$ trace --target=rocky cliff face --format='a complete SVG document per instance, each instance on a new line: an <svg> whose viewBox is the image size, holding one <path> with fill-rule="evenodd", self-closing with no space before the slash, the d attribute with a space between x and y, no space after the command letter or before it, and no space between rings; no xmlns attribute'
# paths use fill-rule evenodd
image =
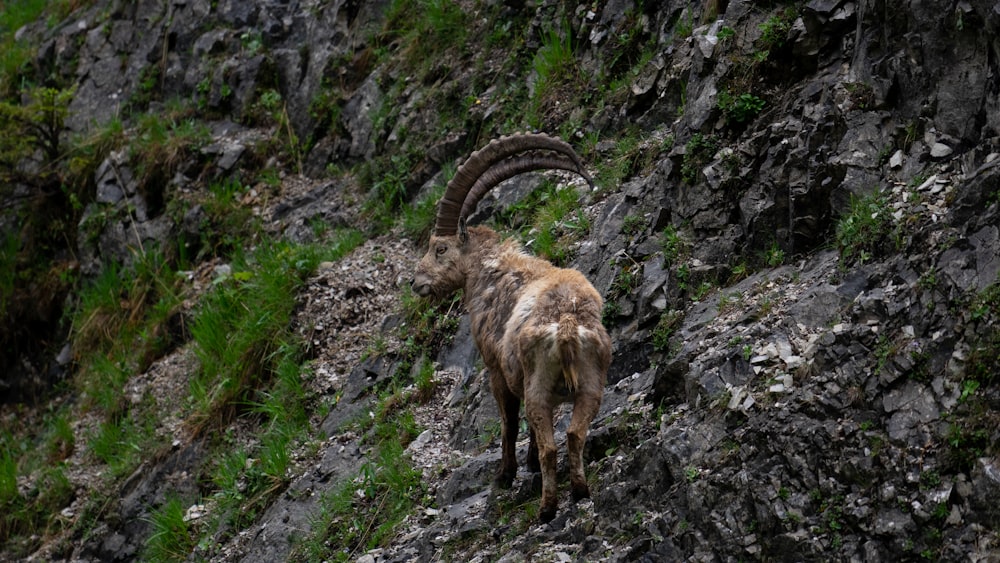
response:
<svg viewBox="0 0 1000 563"><path fill-rule="evenodd" d="M84 278L136 259L135 249L182 243L168 258L191 264L189 312L228 264L231 225L205 195L230 178L245 185L237 206L264 226L247 245L275 236L300 243L328 240L317 226L361 228L371 239L306 278L290 326L310 343L306 386L314 403L312 441L291 452L295 462L260 503L235 504L247 517L211 520L224 506L218 482L207 483L221 439L184 422L184 401L158 403L176 414L155 424L171 443L124 478L100 481L84 439L62 459L75 493L56 508L64 520L43 538L7 542L10 560L33 550L44 559L129 560L145 552L157 530L153 513L170 498L179 498L187 511L189 546L178 558L262 561L316 557L371 561L450 560L991 560L1000 557L1000 461L997 457L1000 294L1000 8L984 1L902 3L889 1L730 2L242 2L94 2L54 27L32 24L17 33L38 40L36 66L75 86L65 122L69 132L84 133L120 118L138 146L151 134L142 117L157 113L205 126L196 143L157 154L155 171L125 146L101 159L79 215L74 253ZM361 418L381 419L387 389L422 387L411 345L423 326L407 315L406 279L422 243L394 213L421 205L457 160L492 137L521 128L556 131L578 147L597 174L597 192L574 188L576 206L553 221L524 225L527 203L559 194L536 175L513 180L482 203L476 219L520 230L530 249L584 271L609 302L604 317L616 346L606 396L585 450L593 499L573 504L566 495L552 524L535 524L540 477L523 468L510 492L489 485L499 460L496 411L458 304L436 311L432 341L421 353L434 360L429 390L409 412L419 431L410 436L399 421L399 443L423 485L395 526L373 542L386 500L379 476L390 473ZM165 387L182 398L204 359L179 328L170 343L129 373L121 388L137 398ZM9 386L54 377L72 379L78 364L51 354L26 357ZM239 415L215 430L250 449L265 423ZM347 505L371 517L352 524L336 514L335 493L347 482ZM44 470L19 477L21 491L41 490ZM107 495L99 510L86 502L95 489Z"/></svg>

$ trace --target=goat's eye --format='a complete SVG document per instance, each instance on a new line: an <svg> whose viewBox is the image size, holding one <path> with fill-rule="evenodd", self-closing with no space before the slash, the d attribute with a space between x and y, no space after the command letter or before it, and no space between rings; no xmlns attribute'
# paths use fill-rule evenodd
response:
<svg viewBox="0 0 1000 563"><path fill-rule="evenodd" d="M447 250L447 246L445 245L438 245L436 248L436 254L439 256L444 254Z"/></svg>

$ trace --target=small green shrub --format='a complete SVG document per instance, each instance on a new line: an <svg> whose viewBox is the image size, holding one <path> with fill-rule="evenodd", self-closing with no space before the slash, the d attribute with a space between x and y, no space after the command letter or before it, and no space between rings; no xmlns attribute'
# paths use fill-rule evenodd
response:
<svg viewBox="0 0 1000 563"><path fill-rule="evenodd" d="M634 215L630 214L625 217L622 224L621 231L624 234L629 237L633 237L641 233L646 225L646 219L641 215Z"/></svg>
<svg viewBox="0 0 1000 563"><path fill-rule="evenodd" d="M684 318L684 312L675 310L665 310L661 315L659 320L652 332L652 341L654 350L661 352L668 351L671 337L680 326Z"/></svg>
<svg viewBox="0 0 1000 563"><path fill-rule="evenodd" d="M664 265L669 268L676 264L680 258L686 254L689 250L690 244L684 237L672 224L668 224L660 234L660 245L663 253Z"/></svg>
<svg viewBox="0 0 1000 563"><path fill-rule="evenodd" d="M761 49L767 50L771 50L782 47L787 39L795 15L794 10L788 9L772 16L759 26L761 33L758 43Z"/></svg>
<svg viewBox="0 0 1000 563"><path fill-rule="evenodd" d="M728 119L740 123L744 123L753 119L762 111L766 104L764 100L750 93L744 93L734 96L724 89L718 93L717 104L720 109L724 112Z"/></svg>
<svg viewBox="0 0 1000 563"><path fill-rule="evenodd" d="M693 184L697 182L701 174L702 169L710 162L719 148L715 139L710 136L706 136L700 133L696 133L692 137L685 145L685 152L682 160L681 173L682 180L686 183Z"/></svg>
<svg viewBox="0 0 1000 563"><path fill-rule="evenodd" d="M764 263L770 267L776 267L782 265L785 261L785 253L775 240L771 245L764 253Z"/></svg>
<svg viewBox="0 0 1000 563"><path fill-rule="evenodd" d="M896 228L887 197L881 190L877 190L863 197L851 196L849 211L838 221L835 238L841 256L840 261L844 265L856 262L863 263L886 252L892 247L893 233Z"/></svg>

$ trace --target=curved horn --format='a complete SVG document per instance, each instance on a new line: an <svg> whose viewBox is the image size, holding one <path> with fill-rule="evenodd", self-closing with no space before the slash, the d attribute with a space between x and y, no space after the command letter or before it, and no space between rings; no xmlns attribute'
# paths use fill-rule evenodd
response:
<svg viewBox="0 0 1000 563"><path fill-rule="evenodd" d="M593 188L593 179L579 166L579 162L560 154L551 155L539 154L528 154L519 158L504 161L489 169L479 178L469 191L462 207L460 217L467 217L474 212L479 201L490 189L506 180L522 173L536 170L559 169L579 173Z"/></svg>
<svg viewBox="0 0 1000 563"><path fill-rule="evenodd" d="M505 136L494 140L478 151L473 152L467 160L461 165L448 185L439 205L434 234L441 236L456 234L459 219L470 213L486 191L504 180L526 171L554 168L577 172L593 185L591 177L587 174L579 157L570 145L562 140L542 133ZM523 154L529 151L555 151L555 155L535 152Z"/></svg>

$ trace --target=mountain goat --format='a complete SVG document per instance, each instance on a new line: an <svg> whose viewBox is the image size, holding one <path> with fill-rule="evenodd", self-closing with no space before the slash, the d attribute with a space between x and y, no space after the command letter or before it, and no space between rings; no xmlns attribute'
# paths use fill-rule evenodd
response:
<svg viewBox="0 0 1000 563"><path fill-rule="evenodd" d="M567 438L571 490L574 501L590 495L583 467L583 449L589 426L599 409L611 358L611 341L601 321L603 298L579 271L556 267L544 260L528 255L514 240L502 240L497 233L487 227L467 227L465 221L485 193L500 182L526 171L545 169L562 169L577 172L593 185L576 152L562 140L542 134L521 134L498 138L470 156L456 172L440 202L434 231L426 255L420 260L411 284L414 292L423 297L443 298L462 288L475 342L490 375L490 385L501 415L502 461L495 483L504 488L511 487L517 468L515 449L521 399L529 425L528 467L542 472L541 522L551 521L557 511L556 449L553 426L553 409L562 402L574 402Z"/></svg>

